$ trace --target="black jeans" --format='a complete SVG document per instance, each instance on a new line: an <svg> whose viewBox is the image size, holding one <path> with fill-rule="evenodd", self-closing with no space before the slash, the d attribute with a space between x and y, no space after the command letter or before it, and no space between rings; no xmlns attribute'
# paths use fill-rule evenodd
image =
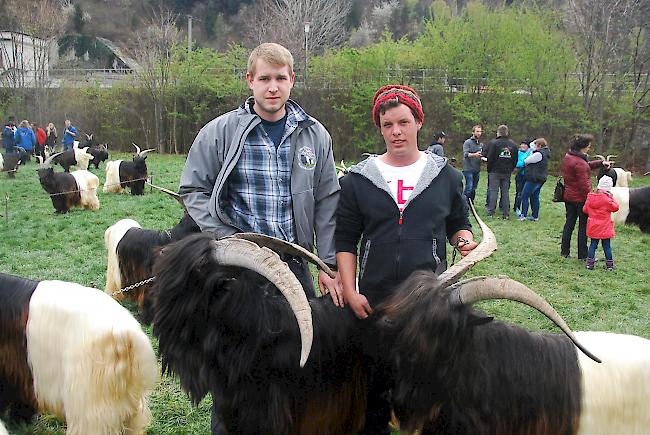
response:
<svg viewBox="0 0 650 435"><path fill-rule="evenodd" d="M570 253L571 239L577 220L578 222L578 233L577 237L578 257L580 259L587 259L587 238L586 234L587 220L587 216L583 211L584 202L565 202L566 218L565 224L563 229L561 245L561 256L568 257Z"/></svg>
<svg viewBox="0 0 650 435"><path fill-rule="evenodd" d="M307 261L301 258L298 258L287 255L280 255L282 260L286 262L290 269L298 279L309 299L315 298L316 296L313 277L309 268ZM226 429L220 421L216 409L213 396L213 404L211 412L211 435L226 435Z"/></svg>

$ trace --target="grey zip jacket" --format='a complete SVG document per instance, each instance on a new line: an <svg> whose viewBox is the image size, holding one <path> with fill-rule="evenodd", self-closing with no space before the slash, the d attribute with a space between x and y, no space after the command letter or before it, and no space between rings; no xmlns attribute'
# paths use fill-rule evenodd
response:
<svg viewBox="0 0 650 435"><path fill-rule="evenodd" d="M179 192L189 213L201 230L214 232L219 238L242 231L231 222L223 208L228 177L240 158L246 137L261 121L258 115L249 113L243 106L222 115L211 121L200 130L190 149L180 181ZM292 161L291 176L291 191L295 232L298 244L313 252L315 237L318 255L326 263L335 264L334 232L335 228L335 216L340 188L334 162L331 137L323 125L312 117L305 121L301 121L290 137Z"/></svg>

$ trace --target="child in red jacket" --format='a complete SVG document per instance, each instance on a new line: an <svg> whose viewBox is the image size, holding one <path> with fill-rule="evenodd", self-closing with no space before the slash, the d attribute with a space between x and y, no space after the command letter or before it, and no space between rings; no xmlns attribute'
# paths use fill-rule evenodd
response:
<svg viewBox="0 0 650 435"><path fill-rule="evenodd" d="M610 176L603 176L599 181L596 191L588 194L587 199L583 208L583 212L588 215L587 228L587 235L591 240L586 261L586 270L593 270L595 263L595 252L600 240L602 244L606 259L606 263L605 267L607 271L614 271L614 262L611 247L611 239L615 234L614 225L610 214L619 210L619 206L610 192L614 182Z"/></svg>

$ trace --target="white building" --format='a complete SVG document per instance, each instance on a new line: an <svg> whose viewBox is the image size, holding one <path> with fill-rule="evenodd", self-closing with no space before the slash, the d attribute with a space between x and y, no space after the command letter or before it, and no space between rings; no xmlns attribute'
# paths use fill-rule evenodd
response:
<svg viewBox="0 0 650 435"><path fill-rule="evenodd" d="M19 32L0 31L0 86L17 88L22 87L49 86L49 69L58 62L58 45L55 39L46 40Z"/></svg>

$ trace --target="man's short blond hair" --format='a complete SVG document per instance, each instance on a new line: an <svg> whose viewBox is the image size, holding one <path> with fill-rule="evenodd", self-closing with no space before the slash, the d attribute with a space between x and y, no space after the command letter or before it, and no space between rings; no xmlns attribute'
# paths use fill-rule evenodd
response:
<svg viewBox="0 0 650 435"><path fill-rule="evenodd" d="M247 72L254 76L255 72L256 63L258 59L262 59L269 64L275 66L288 66L291 74L293 74L293 66L294 60L292 54L282 45L275 43L263 43L252 50L248 60L247 68Z"/></svg>

